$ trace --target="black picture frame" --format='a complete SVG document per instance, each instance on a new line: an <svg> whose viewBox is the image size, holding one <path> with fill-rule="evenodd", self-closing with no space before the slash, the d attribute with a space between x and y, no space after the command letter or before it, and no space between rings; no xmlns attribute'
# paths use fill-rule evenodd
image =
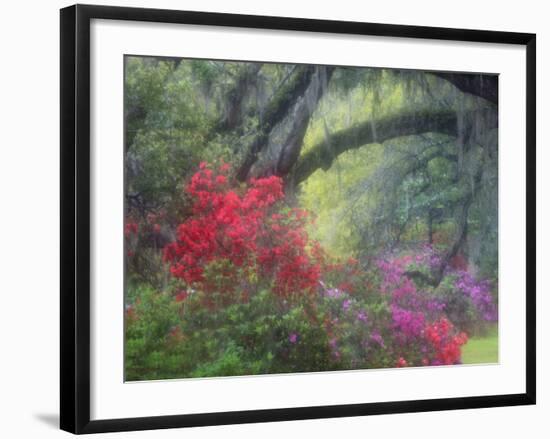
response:
<svg viewBox="0 0 550 439"><path fill-rule="evenodd" d="M74 5L61 10L60 30L61 138L61 268L60 423L62 429L76 434L275 421L445 410L536 404L535 266L536 166L536 38L535 34L351 22L275 17L102 6ZM91 19L123 20L248 28L412 38L521 45L526 47L526 131L527 163L526 292L526 392L515 394L385 402L214 413L188 414L120 419L90 420L90 124L90 23Z"/></svg>

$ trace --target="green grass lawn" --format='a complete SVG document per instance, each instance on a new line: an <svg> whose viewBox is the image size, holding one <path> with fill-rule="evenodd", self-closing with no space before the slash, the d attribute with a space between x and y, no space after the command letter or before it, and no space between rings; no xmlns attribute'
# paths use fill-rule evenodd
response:
<svg viewBox="0 0 550 439"><path fill-rule="evenodd" d="M484 336L471 338L463 348L462 353L462 360L463 364L492 363L498 362L498 329L496 325Z"/></svg>

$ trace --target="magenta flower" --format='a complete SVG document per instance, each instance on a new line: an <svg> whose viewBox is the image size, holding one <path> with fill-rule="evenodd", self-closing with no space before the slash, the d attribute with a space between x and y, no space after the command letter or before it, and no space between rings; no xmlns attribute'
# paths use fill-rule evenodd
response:
<svg viewBox="0 0 550 439"><path fill-rule="evenodd" d="M379 345L379 346L384 348L385 346L384 341L382 337L379 332L376 331L371 334L370 338Z"/></svg>
<svg viewBox="0 0 550 439"><path fill-rule="evenodd" d="M357 313L357 320L362 321L360 322L366 323L368 319L367 316L366 312L363 310L362 310Z"/></svg>
<svg viewBox="0 0 550 439"><path fill-rule="evenodd" d="M294 332L292 332L289 336L289 342L293 344L295 344L297 342L298 338L298 334Z"/></svg>
<svg viewBox="0 0 550 439"><path fill-rule="evenodd" d="M413 339L421 334L425 326L425 317L423 313L404 309L392 304L391 307L393 324L392 326L401 340L404 341Z"/></svg>
<svg viewBox="0 0 550 439"><path fill-rule="evenodd" d="M496 305L493 300L491 294L491 284L487 281L478 281L469 273L465 271L460 271L455 282L455 287L463 292L467 296L468 296L479 313L486 321L496 321L498 318L498 314Z"/></svg>

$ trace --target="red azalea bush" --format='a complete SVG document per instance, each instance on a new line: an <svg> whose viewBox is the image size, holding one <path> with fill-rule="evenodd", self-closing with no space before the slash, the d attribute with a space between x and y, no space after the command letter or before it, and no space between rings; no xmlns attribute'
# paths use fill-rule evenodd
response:
<svg viewBox="0 0 550 439"><path fill-rule="evenodd" d="M164 260L169 262L172 275L206 292L219 286L219 282L212 282L212 277L222 276L226 290L233 290L242 283L243 279L253 278L274 281L273 289L278 295L286 296L292 293L313 291L319 279L321 269L308 252L309 239L305 229L307 214L304 210L284 208L281 202L284 196L282 179L275 176L251 180L245 188L234 188L229 177L229 165L223 164L215 169L203 161L198 172L194 174L186 188L186 192L193 199L192 216L177 227L177 240L167 245L164 250ZM216 267L214 275L204 276L209 267Z"/></svg>
<svg viewBox="0 0 550 439"><path fill-rule="evenodd" d="M138 231L138 224L132 220L128 220L125 224L124 232L125 238L129 238L133 235L137 235Z"/></svg>
<svg viewBox="0 0 550 439"><path fill-rule="evenodd" d="M461 360L461 346L465 344L468 340L467 335L463 332L453 335L453 324L444 317L429 325L425 328L424 335L431 348L430 355L423 359L423 363L435 365L450 365L459 363Z"/></svg>
<svg viewBox="0 0 550 439"><path fill-rule="evenodd" d="M306 211L288 207L284 202L283 181L277 176L255 179L240 185L232 180L229 165L212 166L203 162L184 188L191 201L188 218L176 227L176 239L162 248L163 261L173 277L160 287L142 290L132 297L127 295L128 356L133 376L153 378L233 375L308 371L459 364L469 330L456 303L466 303L476 321L495 322L496 308L490 294L492 287L487 281L477 279L467 271L465 260L454 261L438 287L430 287L410 278L406 273L411 270L428 274L439 266L442 257L430 246L393 254L381 254L375 264L350 258L344 262L331 257L318 242L309 240L306 228L310 220ZM137 221L128 217L125 227L127 250L135 249L135 242L173 228L159 212ZM139 254L145 259L149 256L141 250Z"/></svg>

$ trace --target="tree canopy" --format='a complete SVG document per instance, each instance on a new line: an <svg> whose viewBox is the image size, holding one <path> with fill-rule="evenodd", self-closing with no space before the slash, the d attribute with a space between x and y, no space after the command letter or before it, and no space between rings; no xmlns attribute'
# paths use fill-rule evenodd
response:
<svg viewBox="0 0 550 439"><path fill-rule="evenodd" d="M201 161L224 160L233 165L238 180L276 175L285 179L285 190L294 200L315 212L318 219L313 234L335 254L367 255L375 251L425 240L431 243L443 239L448 245L446 263L457 254L464 253L482 270L495 273L497 261L498 76L485 74L464 74L356 67L322 66L145 57L127 57L125 70L126 152L126 210L142 217L161 208L167 210L174 226L188 208L178 195L185 180ZM166 241L173 237L173 230L164 230Z"/></svg>

